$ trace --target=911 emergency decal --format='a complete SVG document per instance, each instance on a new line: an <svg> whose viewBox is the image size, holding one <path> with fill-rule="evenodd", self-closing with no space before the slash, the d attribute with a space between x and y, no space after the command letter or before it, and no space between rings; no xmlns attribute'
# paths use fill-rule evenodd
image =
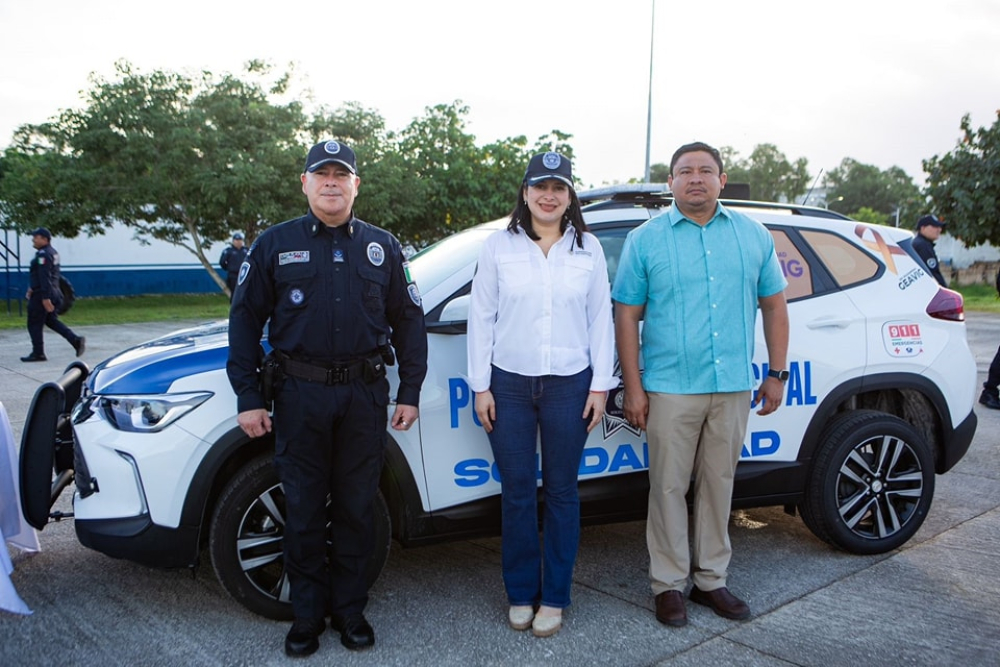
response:
<svg viewBox="0 0 1000 667"><path fill-rule="evenodd" d="M376 266L380 266L383 264L385 257L385 253L383 248L378 242L372 242L368 244L367 253L368 258L372 265Z"/></svg>
<svg viewBox="0 0 1000 667"><path fill-rule="evenodd" d="M892 357L901 358L914 357L924 353L924 345L919 324L910 322L889 322L883 325L882 332L883 340L887 353Z"/></svg>

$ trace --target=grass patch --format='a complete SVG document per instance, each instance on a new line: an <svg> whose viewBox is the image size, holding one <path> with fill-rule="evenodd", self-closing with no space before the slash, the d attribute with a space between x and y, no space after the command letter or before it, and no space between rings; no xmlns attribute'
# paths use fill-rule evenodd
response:
<svg viewBox="0 0 1000 667"><path fill-rule="evenodd" d="M60 317L68 326L99 325L164 321L203 320L208 321L228 318L229 299L223 294L149 295L121 297L87 298L78 299L69 313ZM11 313L7 314L5 306L0 315L0 329L26 328L27 303L22 302L20 316L17 310L17 303L11 301Z"/></svg>
<svg viewBox="0 0 1000 667"><path fill-rule="evenodd" d="M996 290L993 286L981 284L962 286L953 288L964 296L964 307L966 311L1000 313L1000 299Z"/></svg>
<svg viewBox="0 0 1000 667"><path fill-rule="evenodd" d="M60 317L69 326L118 324L161 321L203 320L208 321L228 318L229 304L227 297L221 294L153 295L78 299L69 313ZM992 286L978 284L954 288L964 296L966 311L1000 313L1000 299ZM17 302L11 301L11 314L0 310L0 330L26 328L26 303L22 302L21 315L17 314Z"/></svg>

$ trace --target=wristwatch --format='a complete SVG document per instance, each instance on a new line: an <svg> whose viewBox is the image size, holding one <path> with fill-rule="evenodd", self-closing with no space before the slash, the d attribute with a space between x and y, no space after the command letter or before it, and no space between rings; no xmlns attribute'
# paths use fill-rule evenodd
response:
<svg viewBox="0 0 1000 667"><path fill-rule="evenodd" d="M770 377L775 378L779 380L784 383L788 380L789 376L789 370L779 370L769 369L766 376Z"/></svg>

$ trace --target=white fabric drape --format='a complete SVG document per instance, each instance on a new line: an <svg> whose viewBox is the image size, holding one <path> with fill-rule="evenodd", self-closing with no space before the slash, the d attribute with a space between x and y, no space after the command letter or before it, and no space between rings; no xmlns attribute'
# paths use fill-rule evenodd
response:
<svg viewBox="0 0 1000 667"><path fill-rule="evenodd" d="M32 612L17 593L10 578L13 567L6 544L25 551L36 552L40 549L36 531L26 523L21 512L19 491L18 452L6 410L0 401L0 609L21 614L28 614Z"/></svg>

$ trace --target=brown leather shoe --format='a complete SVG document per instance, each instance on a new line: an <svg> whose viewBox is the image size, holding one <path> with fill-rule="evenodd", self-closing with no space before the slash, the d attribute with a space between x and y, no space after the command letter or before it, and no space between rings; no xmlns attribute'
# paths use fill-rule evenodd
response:
<svg viewBox="0 0 1000 667"><path fill-rule="evenodd" d="M684 599L681 591L673 590L669 590L655 596L656 619L663 624L675 627L683 626L687 624L687 614Z"/></svg>
<svg viewBox="0 0 1000 667"><path fill-rule="evenodd" d="M725 587L709 591L703 591L694 586L689 595L691 601L711 608L716 614L732 620L743 620L749 618L751 614L749 606L734 595Z"/></svg>

